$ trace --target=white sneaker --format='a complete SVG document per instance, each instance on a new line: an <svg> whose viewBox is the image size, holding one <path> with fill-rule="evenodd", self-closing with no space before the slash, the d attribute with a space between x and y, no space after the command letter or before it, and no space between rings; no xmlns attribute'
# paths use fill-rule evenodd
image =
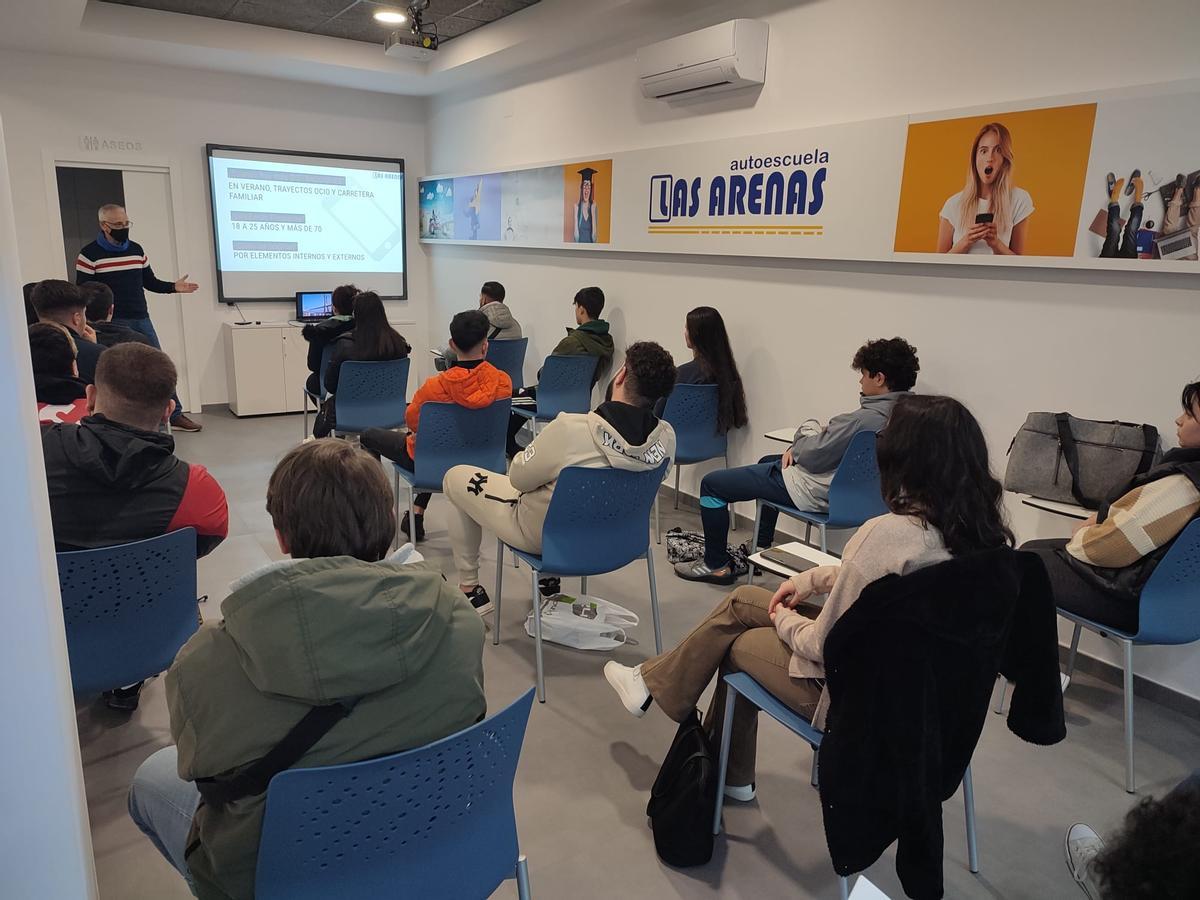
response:
<svg viewBox="0 0 1200 900"><path fill-rule="evenodd" d="M641 672L641 666L633 667L624 666L614 661L608 661L604 667L604 675L609 684L618 694L623 704L629 713L638 718L643 717L653 700L645 685Z"/></svg>
<svg viewBox="0 0 1200 900"><path fill-rule="evenodd" d="M1085 895L1093 900L1100 900L1101 896L1099 884L1092 870L1091 864L1104 845L1103 841L1095 831L1086 824L1076 823L1071 826L1065 836L1065 855L1067 864L1073 878Z"/></svg>
<svg viewBox="0 0 1200 900"><path fill-rule="evenodd" d="M743 786L725 785L724 790L724 796L729 799L741 802L749 802L755 799L756 793L756 787L755 783Z"/></svg>

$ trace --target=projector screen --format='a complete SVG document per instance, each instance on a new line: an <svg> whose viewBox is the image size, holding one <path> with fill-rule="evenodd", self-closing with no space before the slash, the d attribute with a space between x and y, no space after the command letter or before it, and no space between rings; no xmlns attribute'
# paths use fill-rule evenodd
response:
<svg viewBox="0 0 1200 900"><path fill-rule="evenodd" d="M405 261L404 160L315 154L209 144L207 148L219 300L228 303L259 300L293 300L298 292L324 292L351 281L363 290L373 290L386 299L406 299Z"/></svg>

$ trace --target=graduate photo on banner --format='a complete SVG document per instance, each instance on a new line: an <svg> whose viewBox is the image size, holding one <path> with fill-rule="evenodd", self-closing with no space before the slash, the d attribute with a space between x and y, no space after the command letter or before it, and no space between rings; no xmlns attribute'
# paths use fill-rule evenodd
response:
<svg viewBox="0 0 1200 900"><path fill-rule="evenodd" d="M1033 110L999 112L945 120L911 123L908 131L894 249L898 252L1043 256L1074 256L1077 227L1096 109L1095 103Z"/></svg>
<svg viewBox="0 0 1200 900"><path fill-rule="evenodd" d="M607 244L610 240L612 205L612 159L607 159L566 165L562 167L564 212L563 233L562 238L564 242L582 244L598 243Z"/></svg>
<svg viewBox="0 0 1200 900"><path fill-rule="evenodd" d="M419 182L420 199L419 204L419 237L426 239L451 239L455 237L454 221L455 217L453 199L453 179L437 179Z"/></svg>

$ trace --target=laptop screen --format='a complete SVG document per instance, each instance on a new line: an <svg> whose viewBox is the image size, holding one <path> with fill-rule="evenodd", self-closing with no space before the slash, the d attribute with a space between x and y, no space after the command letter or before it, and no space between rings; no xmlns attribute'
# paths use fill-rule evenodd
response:
<svg viewBox="0 0 1200 900"><path fill-rule="evenodd" d="M303 321L308 321L324 319L333 315L332 298L332 292L296 292L296 318Z"/></svg>

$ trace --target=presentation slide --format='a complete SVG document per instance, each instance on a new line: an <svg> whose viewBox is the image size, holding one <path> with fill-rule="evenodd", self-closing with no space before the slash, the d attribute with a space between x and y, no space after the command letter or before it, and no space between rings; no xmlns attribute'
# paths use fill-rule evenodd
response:
<svg viewBox="0 0 1200 900"><path fill-rule="evenodd" d="M405 297L404 160L329 156L209 145L208 152L218 279L222 301L292 300L297 292L326 292L348 281L389 298Z"/></svg>

